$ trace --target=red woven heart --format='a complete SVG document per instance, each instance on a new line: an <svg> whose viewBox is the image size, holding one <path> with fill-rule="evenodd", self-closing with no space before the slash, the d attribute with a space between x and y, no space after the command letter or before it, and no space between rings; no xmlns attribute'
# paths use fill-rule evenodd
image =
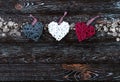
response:
<svg viewBox="0 0 120 82"><path fill-rule="evenodd" d="M85 22L79 22L77 23L76 23L75 27L77 38L78 36L78 39L80 42L91 37L95 34L95 28L94 27L89 25L88 27Z"/></svg>

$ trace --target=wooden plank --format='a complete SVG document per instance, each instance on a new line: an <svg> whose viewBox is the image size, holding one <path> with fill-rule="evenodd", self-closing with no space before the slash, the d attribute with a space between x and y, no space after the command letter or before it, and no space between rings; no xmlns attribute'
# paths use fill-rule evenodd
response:
<svg viewBox="0 0 120 82"><path fill-rule="evenodd" d="M74 73L71 75L69 79L63 78L68 74L69 74L70 70L68 70L68 71L63 68L61 64L0 64L0 80L3 81L25 81L27 80L34 81L38 80L37 81L45 80L44 81L48 80L61 81L71 80L75 81L74 74ZM119 74L120 76L120 72L119 65L115 64L111 65L112 64L90 64L88 65L92 67L91 68L87 68L86 71L88 70L93 72L97 74L95 75L94 75L90 78L88 79L91 80L105 80L109 79L114 80L118 80L120 79ZM116 65L119 68L115 68ZM82 72L82 69L81 71L79 70L78 72ZM82 78L77 79L80 80L82 80ZM66 73L67 71L68 73Z"/></svg>
<svg viewBox="0 0 120 82"><path fill-rule="evenodd" d="M42 35L38 42L40 43L44 43L47 42L45 43L52 42L52 43L56 42L54 38L48 33L47 27L48 23L50 23L52 21L58 21L60 17L60 15L58 16L59 15L54 16L56 15L41 15L41 16L38 14L34 16L37 18L38 18L39 21L43 23L44 27L44 30ZM21 25L22 27L22 24L27 22L31 23L32 21L28 16L30 15L23 15L13 14L15 15L11 14L0 14L0 15L7 23L10 19L11 20L19 24L19 29ZM83 21L85 22L89 20L91 18L95 16L96 15L78 15L72 16L74 15L68 15L64 20L69 22L70 24L75 23L79 21ZM18 37L12 37L8 34L10 33L7 33L6 37L4 37L0 36L1 39L0 42L34 42L30 40L25 37L23 33L22 32L22 36ZM96 32L98 33L93 37L91 39L84 41L87 42L103 42L112 41L116 41L116 39L114 37L105 35L106 36L101 36L101 33L100 32ZM64 38L62 38L64 39L60 41L63 42L74 42L74 43L78 42L75 32L76 31L72 29L72 31L71 29L69 34L68 32L68 35ZM112 20L113 19L118 19L116 18L120 17L120 15L118 14L107 14L103 15L103 16L110 19L111 22ZM92 24L95 25L93 24L98 23L98 21L105 21L103 20L105 19L101 18L97 20Z"/></svg>
<svg viewBox="0 0 120 82"><path fill-rule="evenodd" d="M119 0L103 0L99 1L95 0L90 1L88 0L74 0L70 1L66 0L49 0L51 1L45 0L28 0L30 1L22 0L13 0L5 1L7 0L2 0L0 1L1 3L1 7L0 11L7 13L44 13L48 14L55 13L63 13L64 11L68 11L72 14L87 13L91 14L100 12L103 13L111 13L112 10L112 13L119 13L120 9L119 11L120 7L119 4ZM19 4L23 5L23 9L21 11L17 11L15 8L15 6L17 3L21 3ZM25 7L27 3L30 3L30 5L26 7L25 8L24 5L25 3ZM31 3L32 1L33 5Z"/></svg>
<svg viewBox="0 0 120 82"><path fill-rule="evenodd" d="M55 64L60 63L120 63L120 54L119 56L120 46L119 48L120 44L117 42L112 42L114 43L108 42L110 43L86 43L76 44L72 43L68 44L64 44L56 43L52 44L48 43L49 44L28 43L30 44L22 43L10 43L12 44L2 43L0 45L0 63L57 63Z"/></svg>
<svg viewBox="0 0 120 82"><path fill-rule="evenodd" d="M68 11L68 15L66 16L64 20L69 22L71 25L71 23L75 23L79 21L83 21L85 22L89 19L99 14L103 17L98 20L97 20L93 23L97 23L100 20L104 21L104 18L109 18L110 20L120 18L119 11L120 13L120 1L118 0L70 0L72 1L66 0L13 0L0 0L0 17L4 18L6 22L7 21L11 20L18 23L20 25L19 26L26 22L31 22L32 20L28 17L31 12L39 21L40 21L44 24L45 28L44 27L44 32L42 36L39 41L35 43L32 41L25 38L24 36L15 38L8 36L3 38L0 35L0 81L28 81L26 80L34 81L51 80L58 81L62 81L73 80L71 81L80 80L87 80L92 71L93 76L88 79L93 80L120 80L120 64L119 66L120 60L119 52L120 50L120 46L119 42L115 42L115 38L110 36L99 36L100 34L98 33L93 37L91 39L87 40L84 42L78 43L77 37L76 36L74 30L70 30L70 32L62 41L58 42L55 41L48 32L46 25L50 22L54 20L54 21L58 21L61 16L64 12L64 11ZM19 10L16 9L15 6L17 3L21 4L23 7L23 9ZM75 77L75 73L77 73L77 80ZM70 63L66 65L69 67L64 67L66 66L65 62L66 63ZM84 78L84 74L88 75ZM70 73L73 71L72 75ZM78 77L79 72L80 76Z"/></svg>

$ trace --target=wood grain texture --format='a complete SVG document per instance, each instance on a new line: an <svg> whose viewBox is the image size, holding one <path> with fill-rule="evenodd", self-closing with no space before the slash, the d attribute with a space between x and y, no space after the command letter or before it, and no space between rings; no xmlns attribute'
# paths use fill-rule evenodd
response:
<svg viewBox="0 0 120 82"><path fill-rule="evenodd" d="M120 61L120 57L119 53L120 49L120 44L119 42L115 42L115 38L110 36L102 36L98 33L93 37L90 39L83 42L79 43L75 34L74 30L70 30L70 32L62 41L58 42L55 41L48 32L46 25L52 21L58 21L61 16L63 15L64 11L68 11L68 15L64 18L64 20L69 22L71 25L71 23L75 23L79 21L83 21L85 22L89 19L97 15L102 15L102 18L99 19L94 22L93 25L99 20L103 21L105 17L109 19L110 20L120 18L120 1L118 0L0 0L0 16L6 20L4 21L9 21L10 18L13 22L17 22L21 27L22 23L33 21L28 16L32 13L36 18L44 24L44 32L41 38L36 43L24 37L25 36L15 38L8 36L4 38L0 36L0 81L25 81L29 80L34 81L52 80L57 81L64 81L71 80L75 81L74 74L72 74L70 79L67 79L63 77L67 74L65 69L62 68L62 64L81 64L81 63L90 65L91 69L90 70L95 72L99 75L98 76L94 78L90 78L90 80L120 80L120 65L119 67ZM20 10L16 10L15 6L17 3L21 4L23 8Z"/></svg>
<svg viewBox="0 0 120 82"><path fill-rule="evenodd" d="M68 0L48 0L50 1L46 0L28 0L30 1L22 0L8 0L10 1L3 0L5 1L1 0L1 4L4 4L0 6L4 8L0 10L7 13L18 13L16 12L21 13L44 13L48 14L55 13L61 13L65 11L67 11L71 13L72 14L77 14L82 13L87 14L85 13L91 14L100 13L98 12L103 13L111 13L112 10L112 13L119 13L119 0L114 0L116 1L110 0L99 1L95 0L90 1L86 0L79 0L81 1L75 0L70 1ZM14 7L16 3L21 3L23 6L23 9L19 12L20 11L16 11L15 7ZM32 3L31 2L35 4L25 7L26 5L24 7L24 4L28 3L28 2ZM41 3L45 3L43 4L41 6Z"/></svg>
<svg viewBox="0 0 120 82"><path fill-rule="evenodd" d="M50 80L57 81L76 81L74 77L75 76L71 76L71 78L69 80L64 78L64 75L65 77L67 71L62 68L61 64L0 64L1 65L0 70L0 80L3 81L17 81L15 80L24 81L46 81ZM120 78L120 77L118 77L120 73L118 72L120 71L119 66L115 64L116 65L112 65L112 68L110 64L100 64L98 65L94 64L90 64L92 68L91 67L91 71L95 72L98 76L93 79L94 78L89 78L92 80L119 80ZM113 67L113 66L117 66L118 68ZM79 80L81 80L80 78Z"/></svg>
<svg viewBox="0 0 120 82"><path fill-rule="evenodd" d="M116 42L114 43L96 43L88 44L84 43L80 44L61 44L57 43L51 44L41 44L35 43L37 44L31 43L28 44L24 43L13 43L9 44L3 43L5 44L0 44L0 62L3 63L51 63L55 64L60 63L112 63L120 63L119 56L120 52L119 54L120 47L119 49L120 44Z"/></svg>

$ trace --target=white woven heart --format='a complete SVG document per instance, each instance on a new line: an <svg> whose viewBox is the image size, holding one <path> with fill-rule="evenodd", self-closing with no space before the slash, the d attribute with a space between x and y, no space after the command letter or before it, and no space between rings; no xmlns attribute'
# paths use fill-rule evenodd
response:
<svg viewBox="0 0 120 82"><path fill-rule="evenodd" d="M65 22L63 21L59 26L57 22L52 21L52 22L48 24L48 30L51 35L58 41L59 41L66 36L69 31L70 27L71 26L67 23L69 22Z"/></svg>

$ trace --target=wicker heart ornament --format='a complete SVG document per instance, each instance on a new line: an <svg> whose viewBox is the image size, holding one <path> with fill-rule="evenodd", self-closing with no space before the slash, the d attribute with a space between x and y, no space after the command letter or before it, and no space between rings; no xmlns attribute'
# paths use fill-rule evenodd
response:
<svg viewBox="0 0 120 82"><path fill-rule="evenodd" d="M93 18L86 23L84 22L80 22L76 23L75 28L76 34L78 38L79 42L80 42L89 38L93 36L94 34L95 36L95 30L94 26L90 25L95 19L99 17L100 16L97 16Z"/></svg>
<svg viewBox="0 0 120 82"><path fill-rule="evenodd" d="M34 18L34 22L33 20L32 24L25 24L22 29L23 32L26 37L35 41L39 41L38 40L42 34L43 30L43 26L41 22L37 22L37 18L36 20L32 15L30 16Z"/></svg>
<svg viewBox="0 0 120 82"><path fill-rule="evenodd" d="M76 23L76 27L75 25L76 29L76 34L78 38L79 41L82 41L91 37L95 34L95 30L93 26L87 26L86 23L82 22L81 23L80 22Z"/></svg>
<svg viewBox="0 0 120 82"><path fill-rule="evenodd" d="M51 22L48 26L48 30L51 35L58 41L59 41L66 36L69 31L70 27L71 26L67 23L69 22L64 22L64 21L59 25L58 23L53 21L54 22Z"/></svg>
<svg viewBox="0 0 120 82"><path fill-rule="evenodd" d="M58 41L62 40L62 38L63 38L68 34L70 27L69 23L64 21L63 20L64 17L66 16L67 12L65 12L63 17L61 17L60 21L58 22L60 23L58 23L54 21L50 22L48 25L48 30L49 32L52 36L53 37Z"/></svg>

